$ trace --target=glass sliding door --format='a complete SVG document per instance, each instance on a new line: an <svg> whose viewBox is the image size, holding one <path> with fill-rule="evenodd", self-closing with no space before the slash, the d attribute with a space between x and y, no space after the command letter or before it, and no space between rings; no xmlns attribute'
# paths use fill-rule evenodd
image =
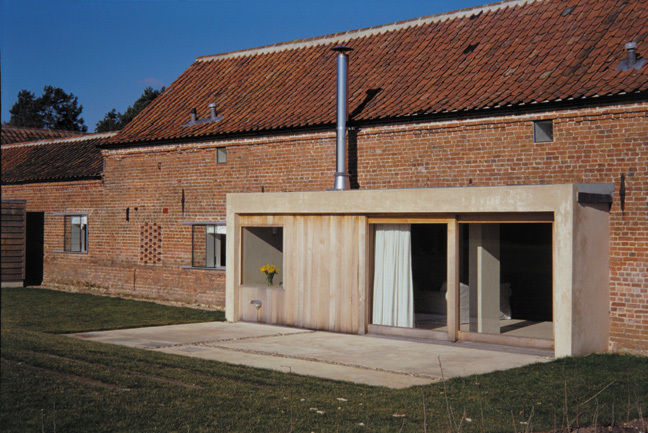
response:
<svg viewBox="0 0 648 433"><path fill-rule="evenodd" d="M552 223L465 223L460 225L460 278L461 286L459 303L460 315L460 330L465 332L549 340L553 339L552 296Z"/></svg>
<svg viewBox="0 0 648 433"><path fill-rule="evenodd" d="M421 223L418 219L416 223L374 224L374 248L372 324L385 326L443 331L447 331L447 223Z"/></svg>
<svg viewBox="0 0 648 433"><path fill-rule="evenodd" d="M412 224L412 260L414 295L415 327L421 329L445 330L447 326L447 224Z"/></svg>
<svg viewBox="0 0 648 433"><path fill-rule="evenodd" d="M378 325L413 328L414 324L412 266L411 243L411 226L407 224L378 224L375 226L374 257L373 306L373 318L372 323Z"/></svg>

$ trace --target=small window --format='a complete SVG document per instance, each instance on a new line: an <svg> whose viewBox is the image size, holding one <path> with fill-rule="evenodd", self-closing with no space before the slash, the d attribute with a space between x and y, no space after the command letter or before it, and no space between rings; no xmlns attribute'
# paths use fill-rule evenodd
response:
<svg viewBox="0 0 648 433"><path fill-rule="evenodd" d="M266 286L283 286L283 227L243 227L242 232L242 278L241 283L245 285Z"/></svg>
<svg viewBox="0 0 648 433"><path fill-rule="evenodd" d="M66 215L64 218L64 250L67 252L87 252L87 215Z"/></svg>
<svg viewBox="0 0 648 433"><path fill-rule="evenodd" d="M192 226L192 267L203 268L225 268L226 262L226 227L222 224L196 224Z"/></svg>
<svg viewBox="0 0 648 433"><path fill-rule="evenodd" d="M227 162L227 148L225 147L220 147L218 148L217 149L217 163L221 164Z"/></svg>
<svg viewBox="0 0 648 433"><path fill-rule="evenodd" d="M539 120L533 122L534 134L534 142L538 143L547 142L553 142L553 120Z"/></svg>

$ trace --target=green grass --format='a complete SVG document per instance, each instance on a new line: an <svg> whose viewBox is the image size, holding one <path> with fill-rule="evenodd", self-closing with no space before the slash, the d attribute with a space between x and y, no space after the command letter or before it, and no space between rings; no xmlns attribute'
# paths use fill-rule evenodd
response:
<svg viewBox="0 0 648 433"><path fill-rule="evenodd" d="M126 328L224 320L224 313L219 311L208 311L159 305L154 303L85 294L73 294L49 290L19 288L21 289L2 289L2 328L20 328L52 333L68 333L85 331Z"/></svg>
<svg viewBox="0 0 648 433"><path fill-rule="evenodd" d="M218 431L333 432L420 432L424 431L423 396L425 400L427 432L451 432L449 419L458 424L464 415L473 421L463 421L459 429L463 432L513 432L513 416L519 433L526 430L523 422L530 418L535 432L565 425L566 414L571 424L589 425L594 421L624 420L648 413L648 359L639 357L619 355L599 355L566 359L490 374L450 380L446 383L399 390L364 386L230 365L221 363L72 339L59 333L221 319L220 314L117 299L30 289L8 290L2 289L1 403L0 424L3 431L71 432L106 431L125 432L214 432ZM403 419L393 414L406 414ZM326 412L320 414L310 408Z"/></svg>

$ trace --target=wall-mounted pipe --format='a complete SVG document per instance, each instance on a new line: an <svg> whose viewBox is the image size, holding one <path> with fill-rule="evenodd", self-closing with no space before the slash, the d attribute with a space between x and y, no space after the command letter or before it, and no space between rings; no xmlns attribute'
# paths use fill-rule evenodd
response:
<svg viewBox="0 0 648 433"><path fill-rule="evenodd" d="M331 49L337 53L337 109L336 144L336 168L334 186L334 190L346 190L350 189L349 175L347 169L347 156L346 135L347 129L346 125L347 117L347 88L348 52L353 49L340 45Z"/></svg>

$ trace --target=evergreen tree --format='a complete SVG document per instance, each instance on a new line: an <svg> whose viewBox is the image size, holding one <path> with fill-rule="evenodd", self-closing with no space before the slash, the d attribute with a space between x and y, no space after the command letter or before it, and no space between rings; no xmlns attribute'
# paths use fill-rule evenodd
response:
<svg viewBox="0 0 648 433"><path fill-rule="evenodd" d="M9 111L11 115L9 123L10 125L27 127L42 128L43 126L43 121L42 117L39 113L39 109L37 100L32 92L23 89L18 93L16 102Z"/></svg>
<svg viewBox="0 0 648 433"><path fill-rule="evenodd" d="M71 93L67 93L60 88L47 85L43 90L43 94L36 99L33 93L23 89L18 93L17 100L9 111L11 115L9 124L17 126L53 129L79 131L86 132L87 128L84 124L84 120L80 117L83 107L78 104L78 98Z"/></svg>
<svg viewBox="0 0 648 433"><path fill-rule="evenodd" d="M57 129L87 132L87 128L84 124L84 120L79 117L82 111L83 107L78 104L78 98L72 94L65 93L62 89L49 86L45 86L43 94L39 99L40 109L45 128L50 129Z"/></svg>
<svg viewBox="0 0 648 433"><path fill-rule="evenodd" d="M150 103L166 89L163 87L159 90L154 90L151 86L145 88L141 96L130 106L122 113L117 112L114 108L106 114L103 119L96 124L95 132L102 132L119 130L126 126L140 112Z"/></svg>

